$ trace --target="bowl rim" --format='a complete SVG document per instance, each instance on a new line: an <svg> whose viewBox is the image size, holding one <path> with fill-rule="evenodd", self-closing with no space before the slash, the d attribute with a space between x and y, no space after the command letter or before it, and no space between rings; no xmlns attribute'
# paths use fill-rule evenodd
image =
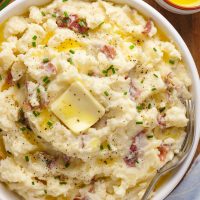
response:
<svg viewBox="0 0 200 200"><path fill-rule="evenodd" d="M188 157L182 165L176 170L176 174L167 181L167 183L155 192L154 200L162 200L169 195L169 194L177 185L181 180L189 167L196 151L199 140L200 134L200 123L198 123L200 120L200 104L197 102L200 102L200 88L199 75L195 63L191 54L188 48L183 40L179 34L176 30L166 18L151 6L145 2L140 0L107 0L115 3L126 4L137 10L144 16L151 18L155 23L165 34L169 36L169 38L173 40L181 52L183 59L185 63L188 68L192 81L192 88L193 98L195 105L195 137L194 142ZM31 5L43 5L46 3L50 2L50 0L17 0L12 3L5 8L0 12L0 22L1 22L12 16L22 13L28 9ZM8 193L12 193L9 191L5 192L0 186L0 200L2 197L2 200L10 199L12 198L8 198Z"/></svg>

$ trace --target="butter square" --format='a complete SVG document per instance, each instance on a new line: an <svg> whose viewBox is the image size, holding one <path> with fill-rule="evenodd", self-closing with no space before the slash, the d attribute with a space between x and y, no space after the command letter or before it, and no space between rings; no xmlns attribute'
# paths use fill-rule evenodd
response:
<svg viewBox="0 0 200 200"><path fill-rule="evenodd" d="M96 123L105 113L105 109L79 81L72 83L70 87L54 102L52 103L51 108L52 112L70 129L75 133L78 133L83 132Z"/></svg>

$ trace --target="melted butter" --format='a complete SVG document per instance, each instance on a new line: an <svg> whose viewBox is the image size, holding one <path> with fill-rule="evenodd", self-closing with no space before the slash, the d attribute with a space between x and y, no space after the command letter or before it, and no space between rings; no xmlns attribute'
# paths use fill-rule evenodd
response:
<svg viewBox="0 0 200 200"><path fill-rule="evenodd" d="M161 29L157 28L157 32L156 36L160 37L159 38L159 40L164 41L169 41L169 39L166 35Z"/></svg>
<svg viewBox="0 0 200 200"><path fill-rule="evenodd" d="M67 51L71 49L78 49L84 46L82 45L84 44L82 44L76 40L70 39L66 39L66 40L62 42L59 46L55 47L56 50L60 52L65 51Z"/></svg>
<svg viewBox="0 0 200 200"><path fill-rule="evenodd" d="M4 30L6 22L6 21L0 24L0 47L1 45L5 40L4 35ZM1 49L0 48L0 50L1 50Z"/></svg>
<svg viewBox="0 0 200 200"><path fill-rule="evenodd" d="M48 32L43 40L41 44L43 45L47 45L49 41L54 34L54 32Z"/></svg>
<svg viewBox="0 0 200 200"><path fill-rule="evenodd" d="M6 82L2 85L1 90L1 91L8 90L9 89L11 85Z"/></svg>
<svg viewBox="0 0 200 200"><path fill-rule="evenodd" d="M175 4L178 5L186 7L192 7L199 6L200 4L200 0L170 0L170 2Z"/></svg>
<svg viewBox="0 0 200 200"><path fill-rule="evenodd" d="M54 122L55 122L56 118L55 117L51 112L46 109L42 109L44 110L40 111L40 115L38 116L39 124L42 129L46 129L49 128L48 123L49 121Z"/></svg>

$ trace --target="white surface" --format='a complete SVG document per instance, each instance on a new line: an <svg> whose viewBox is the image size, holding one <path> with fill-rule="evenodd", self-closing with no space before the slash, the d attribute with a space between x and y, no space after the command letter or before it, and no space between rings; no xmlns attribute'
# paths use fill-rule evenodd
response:
<svg viewBox="0 0 200 200"><path fill-rule="evenodd" d="M140 0L112 0L115 2L121 3L125 3L135 8L148 17L150 17L156 22L157 26L161 28L171 39L175 41L181 52L184 60L189 69L191 75L193 86L192 90L194 103L195 103L195 140L191 151L187 159L184 163L170 180L162 187L157 191L155 195L154 200L161 200L165 198L175 187L180 181L184 175L191 162L196 150L198 144L200 133L200 92L199 76L193 59L186 45L183 40L178 33L168 21L159 13L153 8L146 3ZM41 5L45 3L49 2L49 0L18 0L13 3L0 12L0 22L6 19L11 16L23 13L29 6L34 5ZM11 192L5 190L0 187L0 200L15 200L18 198L14 198Z"/></svg>

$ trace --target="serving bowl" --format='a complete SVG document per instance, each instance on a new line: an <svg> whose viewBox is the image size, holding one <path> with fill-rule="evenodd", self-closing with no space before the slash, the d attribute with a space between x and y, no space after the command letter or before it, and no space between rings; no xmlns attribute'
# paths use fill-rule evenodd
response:
<svg viewBox="0 0 200 200"><path fill-rule="evenodd" d="M151 18L162 31L172 40L173 40L181 52L183 59L185 63L188 68L188 72L190 74L192 81L192 86L191 90L192 94L192 99L195 105L195 120L194 124L195 128L195 138L189 155L183 164L177 170L173 172L173 176L171 176L166 180L164 184L157 189L154 196L153 200L162 200L173 190L183 177L192 161L194 155L198 144L200 133L200 124L198 123L200 120L200 91L199 76L193 59L189 50L181 37L175 29L162 15L149 5L143 1L139 0L112 0L113 2L122 4L126 4L136 9L148 18ZM0 22L2 22L10 17L15 15L19 15L25 12L27 8L33 5L40 6L50 2L50 0L17 0L11 4L2 11L0 13ZM0 185L0 200L15 200L20 199L16 195L7 189L2 185Z"/></svg>

